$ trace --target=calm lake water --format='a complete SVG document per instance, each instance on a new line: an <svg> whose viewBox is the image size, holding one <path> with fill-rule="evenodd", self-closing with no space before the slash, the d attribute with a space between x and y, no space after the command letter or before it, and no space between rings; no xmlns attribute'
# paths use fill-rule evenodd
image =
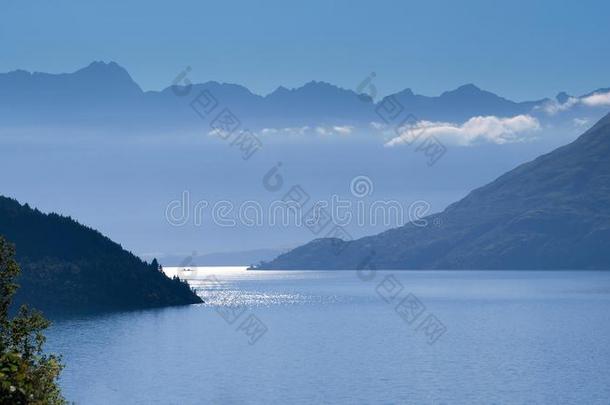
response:
<svg viewBox="0 0 610 405"><path fill-rule="evenodd" d="M272 404L359 403L490 404L608 404L610 400L610 272L480 272L450 271L357 273L353 271L247 271L243 268L206 268L181 274L200 288L206 304L192 306L57 319L48 334L48 350L62 354L66 365L61 381L66 398L79 404Z"/></svg>

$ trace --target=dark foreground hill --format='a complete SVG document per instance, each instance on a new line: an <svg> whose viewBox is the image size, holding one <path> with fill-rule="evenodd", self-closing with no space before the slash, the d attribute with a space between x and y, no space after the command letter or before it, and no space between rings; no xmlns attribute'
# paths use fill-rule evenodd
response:
<svg viewBox="0 0 610 405"><path fill-rule="evenodd" d="M573 142L514 169L487 185L473 191L463 199L451 205L444 212L427 217L427 226L417 226L413 223L372 236L352 241L343 241L335 239L318 239L278 257L274 260L259 266L264 269L354 269L364 265L373 265L380 269L610 269L610 115L607 115L593 127Z"/></svg>
<svg viewBox="0 0 610 405"><path fill-rule="evenodd" d="M176 279L170 279L161 272L156 262L148 264L98 232L82 225L70 218L54 214L44 214L12 199L0 197L0 235L16 245L17 259L23 271L18 281L20 285L15 302L29 304L37 308L52 310L68 310L129 309L197 303L202 302L188 285Z"/></svg>

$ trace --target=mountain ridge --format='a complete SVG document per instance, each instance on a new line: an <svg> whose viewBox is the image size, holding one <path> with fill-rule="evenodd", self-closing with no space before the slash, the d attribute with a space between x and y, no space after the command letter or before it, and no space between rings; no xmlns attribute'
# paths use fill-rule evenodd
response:
<svg viewBox="0 0 610 405"><path fill-rule="evenodd" d="M126 69L115 62L96 61L74 72L54 74L19 70L0 74L0 118L6 127L32 125L116 127L140 127L144 129L200 125L200 120L189 108L188 103L203 90L208 90L217 100L218 104L231 110L247 128L252 129L330 125L348 125L364 127L383 120L375 111L390 96L401 102L403 109L421 120L448 122L463 122L473 117L490 115L508 117L523 114L539 114L550 100L513 101L469 83L433 96L416 94L409 87L373 101L370 94L363 94L326 82L313 80L293 88L281 86L269 94L260 95L239 84L211 81L190 84L188 97L181 97L175 93L176 86L170 85L160 90L143 91ZM599 89L587 94L594 94L604 89Z"/></svg>
<svg viewBox="0 0 610 405"><path fill-rule="evenodd" d="M427 226L420 227L412 223L374 235L351 241L342 241L334 239L317 239L257 267L261 269L357 269L369 260L381 269L610 269L610 113L573 142L516 167L489 183L472 191L464 198L450 205L442 212L425 218Z"/></svg>

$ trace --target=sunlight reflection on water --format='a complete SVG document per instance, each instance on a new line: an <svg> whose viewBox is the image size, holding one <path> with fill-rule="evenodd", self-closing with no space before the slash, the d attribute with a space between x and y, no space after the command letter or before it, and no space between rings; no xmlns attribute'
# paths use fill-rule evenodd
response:
<svg viewBox="0 0 610 405"><path fill-rule="evenodd" d="M310 304L329 304L345 302L345 298L337 295L312 295L295 292L291 293L284 291L266 291L246 289L237 287L247 285L247 281L269 281L288 280L296 278L311 277L315 272L296 271L292 272L280 271L265 271L249 270L244 266L205 266L201 267L164 267L164 272L170 277L178 276L181 280L186 280L204 301L207 306L246 306L251 307L277 305Z"/></svg>

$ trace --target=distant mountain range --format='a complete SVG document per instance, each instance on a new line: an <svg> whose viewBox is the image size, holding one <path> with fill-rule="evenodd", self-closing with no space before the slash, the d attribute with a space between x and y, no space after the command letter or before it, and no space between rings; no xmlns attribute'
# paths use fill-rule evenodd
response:
<svg viewBox="0 0 610 405"><path fill-rule="evenodd" d="M610 113L573 142L512 170L486 185L473 191L463 199L447 207L443 212L425 218L425 222L413 223L375 235L351 241L343 241L336 239L318 239L260 265L260 269L354 269L366 267L387 269L610 269Z"/></svg>
<svg viewBox="0 0 610 405"><path fill-rule="evenodd" d="M18 283L20 287L15 298L15 304L26 303L38 309L62 311L82 311L106 309L129 309L198 303L202 302L186 283L168 277L160 270L156 260L149 264L141 260L98 232L82 225L70 218L54 214L45 214L26 205L22 205L15 200L0 196L0 235L16 245L17 260L22 270Z"/></svg>
<svg viewBox="0 0 610 405"><path fill-rule="evenodd" d="M293 90L281 87L266 96L256 95L241 85L212 82L179 87L168 83L168 87L160 91L143 91L124 68L115 63L93 62L88 66L73 73L56 74L32 73L21 70L0 74L0 128L53 126L102 129L110 127L135 130L152 130L196 128L202 126L201 121L188 104L205 89L221 107L230 109L241 122L243 127L254 130L324 125L346 125L358 127L368 127L375 122L383 121L375 110L387 98L374 102L370 97L326 83L313 81ZM395 97L405 110L420 120L462 122L472 117L489 115L505 117L523 114L554 114L558 111L565 112L569 109L581 113L583 109L596 107L595 103L586 104L575 102L593 94L610 93L610 89L601 89L576 98L561 92L556 99L515 102L479 88L471 83L434 97L414 94L409 88L387 97ZM601 104L608 108L610 101Z"/></svg>
<svg viewBox="0 0 610 405"><path fill-rule="evenodd" d="M229 252L218 252L198 255L200 254L195 253L183 255L167 255L159 259L160 263L165 267L213 266L244 266L253 265L263 261L268 261L287 251L289 249L253 249L253 250Z"/></svg>

